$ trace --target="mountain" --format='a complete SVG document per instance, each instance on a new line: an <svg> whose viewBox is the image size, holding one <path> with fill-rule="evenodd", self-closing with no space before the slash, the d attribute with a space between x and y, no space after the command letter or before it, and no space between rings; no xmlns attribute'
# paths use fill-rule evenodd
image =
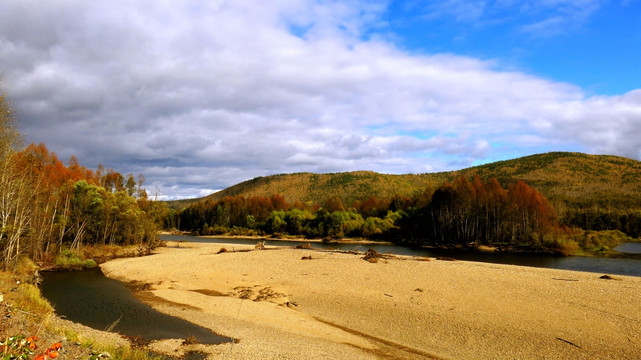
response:
<svg viewBox="0 0 641 360"><path fill-rule="evenodd" d="M411 196L424 191L427 187L435 188L444 182L462 175L469 177L477 175L483 179L496 178L504 187L518 180L523 180L529 185L537 189L558 208L591 206L625 208L641 208L641 161L616 156L563 152L551 152L477 166L455 171L423 174L389 175L366 171L324 174L302 173L275 175L255 178L238 184L203 198L170 202L171 207L182 208L194 202L206 199L216 201L227 196L270 196L274 194L280 194L289 202L299 201L303 203L309 202L322 204L327 198L336 196L342 199L344 203L349 204L354 200L365 199L370 197L387 198L397 195Z"/></svg>

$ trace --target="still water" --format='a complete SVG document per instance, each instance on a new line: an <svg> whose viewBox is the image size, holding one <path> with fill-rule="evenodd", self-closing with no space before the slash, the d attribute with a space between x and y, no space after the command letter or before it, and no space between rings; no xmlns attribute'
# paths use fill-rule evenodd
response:
<svg viewBox="0 0 641 360"><path fill-rule="evenodd" d="M614 250L625 253L637 254L641 254L641 243L624 243L615 248Z"/></svg>
<svg viewBox="0 0 641 360"><path fill-rule="evenodd" d="M43 296L53 305L58 315L63 315L68 319L99 330L105 330L112 326L112 331L123 335L136 336L151 340L176 338L183 339L194 335L200 343L215 344L232 341L231 339L219 336L207 329L181 319L170 316L159 312L134 297L130 289L122 282L105 277L99 269L74 272L42 272L43 280L41 288Z"/></svg>
<svg viewBox="0 0 641 360"><path fill-rule="evenodd" d="M455 251L449 252L441 251L435 252L428 249L412 248L394 245L365 245L312 243L313 247L321 249L354 250L363 252L370 248L382 253L417 256L427 256L431 257L444 256L452 257L461 260L526 266L591 272L615 275L641 276L641 260L632 259L590 257L559 257L547 255L541 255L506 253L484 253ZM257 240L253 239L228 239L185 236L163 235L160 240L208 243L256 244ZM621 252L636 253L641 253L641 243L630 243L619 246L616 250ZM271 241L267 238L266 245L281 246L299 246L302 242L286 241Z"/></svg>

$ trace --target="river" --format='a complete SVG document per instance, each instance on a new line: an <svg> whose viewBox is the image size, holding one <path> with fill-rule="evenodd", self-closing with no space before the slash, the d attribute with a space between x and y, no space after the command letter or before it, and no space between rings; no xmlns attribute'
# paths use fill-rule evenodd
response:
<svg viewBox="0 0 641 360"><path fill-rule="evenodd" d="M590 272L614 275L641 276L641 260L636 259L570 256L566 257L511 253L489 253L458 251L447 252L443 251L435 252L429 249L411 248L394 245L366 245L335 243L328 244L324 243L312 243L313 247L321 249L354 250L363 252L371 248L380 253L403 255L436 257L445 256L461 260L515 265ZM257 239L238 239L167 235L162 235L160 240L202 243L224 243L250 245L257 244ZM641 243L626 243L615 249L620 252L633 253L641 253ZM292 241L272 240L266 239L266 245L281 246L293 246L300 245L301 241Z"/></svg>
<svg viewBox="0 0 641 360"><path fill-rule="evenodd" d="M184 320L161 313L135 298L129 288L122 282L105 277L98 267L97 269L73 272L42 272L43 280L41 288L43 296L53 305L58 315L63 315L68 319L99 330L109 329L120 334L152 340L177 338L184 339L190 336L196 337L200 343L215 344L232 341L231 339L220 336L207 329Z"/></svg>

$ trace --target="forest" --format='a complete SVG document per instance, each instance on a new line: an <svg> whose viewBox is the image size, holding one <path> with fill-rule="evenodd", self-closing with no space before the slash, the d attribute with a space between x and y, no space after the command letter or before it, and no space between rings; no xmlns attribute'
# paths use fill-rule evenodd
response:
<svg viewBox="0 0 641 360"><path fill-rule="evenodd" d="M157 240L157 233L169 208L164 203L149 200L143 186L144 176L140 175L136 178L131 174L124 176L116 171L99 166L95 171L79 165L78 160L72 156L66 166L44 144L23 146L13 115L5 96L0 95L0 250L2 254L1 266L6 270L15 267L23 256L37 262L53 263L57 258L77 256L87 245L117 245L154 244Z"/></svg>
<svg viewBox="0 0 641 360"><path fill-rule="evenodd" d="M339 197L348 207L371 198L382 200L397 197L415 199L428 189L432 192L446 182L453 183L462 175L471 181L478 175L483 183L495 179L506 190L521 180L536 190L551 203L557 214L557 221L563 230L561 236L576 238L581 230L603 233L609 231L611 236L639 238L641 234L641 176L641 161L612 155L595 155L567 152L549 152L485 164L454 171L434 173L392 175L365 171L320 174L306 173L284 174L260 177L245 181L200 199L187 199L170 202L171 207L182 209L200 201L217 202L227 197L241 195L245 197L281 195L292 205L298 201L304 204L324 204L329 196Z"/></svg>
<svg viewBox="0 0 641 360"><path fill-rule="evenodd" d="M288 235L315 238L331 238L354 237L388 240L414 246L442 246L461 245L465 246L526 244L540 246L552 246L561 231L556 214L551 204L537 191L522 181L517 182L505 189L494 179L484 182L477 176L471 179L461 175L452 182L446 182L434 189L427 188L421 193L411 197L397 195L387 199L369 198L361 201L355 200L347 207L339 197L330 197L323 204L294 202L290 205L281 195L244 197L240 196L229 196L217 201L205 200L185 208L179 215L180 227L204 235L232 234L237 235Z"/></svg>
<svg viewBox="0 0 641 360"><path fill-rule="evenodd" d="M550 201L536 188L521 180L500 180L463 172L447 181L445 174L437 174L442 181L439 185L432 179L408 197L408 179L388 178L380 174L362 172L349 174L326 175L326 188L339 186L336 191L325 191L333 195L322 201L286 200L306 194L301 190L306 182L316 191L315 177L307 174L279 175L268 178L258 178L233 187L250 189L247 194L255 193L264 187L285 189L283 195L244 195L210 196L190 204L168 217L166 226L193 232L200 235L231 235L286 236L331 239L346 237L384 240L411 246L467 247L492 246L560 251L566 253L582 250L595 251L608 251L623 242L637 241L641 233L641 212L633 198L593 193L583 196L581 192L559 191L559 187L542 187L553 194L554 201ZM363 189L363 181L373 180L380 186L385 187L384 181L403 185L403 193L384 197L368 196L364 198L342 197L337 195L345 188ZM558 166L554 161L568 157L562 153L525 158L529 169L540 169L532 162L546 160L549 166ZM583 186L591 189L596 186L587 182ZM380 194L391 194L389 186ZM294 188L294 197L287 188ZM569 176L559 171L555 175ZM570 197L558 194L578 194ZM568 158L578 158L573 153Z"/></svg>

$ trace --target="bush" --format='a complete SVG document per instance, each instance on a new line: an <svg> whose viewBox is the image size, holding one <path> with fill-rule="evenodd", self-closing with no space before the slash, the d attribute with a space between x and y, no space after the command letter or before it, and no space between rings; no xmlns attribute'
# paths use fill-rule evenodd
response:
<svg viewBox="0 0 641 360"><path fill-rule="evenodd" d="M616 230L604 230L600 231L586 231L577 240L582 248L588 250L602 251L612 249L623 243L634 241L632 239L620 231Z"/></svg>
<svg viewBox="0 0 641 360"><path fill-rule="evenodd" d="M608 251L625 242L632 242L635 240L618 230L604 230L600 231L584 230L576 228L545 235L542 239L541 245L545 247L554 249L569 253L579 250L594 251Z"/></svg>
<svg viewBox="0 0 641 360"><path fill-rule="evenodd" d="M542 245L545 247L557 250L567 254L574 252L580 249L579 244L574 240L570 238L566 237L555 237L552 239L544 238Z"/></svg>
<svg viewBox="0 0 641 360"><path fill-rule="evenodd" d="M228 232L228 228L227 227L216 224L214 226L209 228L209 234L214 235L222 235L227 233Z"/></svg>
<svg viewBox="0 0 641 360"><path fill-rule="evenodd" d="M55 263L56 266L67 269L74 268L93 268L97 266L97 263L92 259L83 259L68 249L63 249L60 253L56 258Z"/></svg>

